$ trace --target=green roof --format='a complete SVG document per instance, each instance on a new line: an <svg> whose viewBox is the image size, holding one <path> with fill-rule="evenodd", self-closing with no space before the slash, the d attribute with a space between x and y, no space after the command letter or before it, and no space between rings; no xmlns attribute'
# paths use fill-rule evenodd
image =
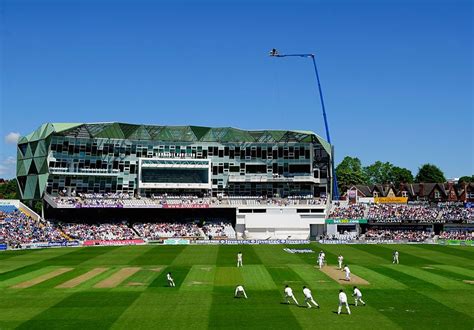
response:
<svg viewBox="0 0 474 330"><path fill-rule="evenodd" d="M259 130L251 131L238 129L230 127L224 127L216 128L197 126L162 126L133 124L113 122L107 123L50 123L44 124L35 131L20 139L19 143L29 142L45 138L51 134L79 138L95 138L118 139L184 142L214 142L225 143L234 142L238 143L247 142L271 143L286 142L319 142L329 154L331 151L331 147L329 143L313 132L309 131L293 130Z"/></svg>

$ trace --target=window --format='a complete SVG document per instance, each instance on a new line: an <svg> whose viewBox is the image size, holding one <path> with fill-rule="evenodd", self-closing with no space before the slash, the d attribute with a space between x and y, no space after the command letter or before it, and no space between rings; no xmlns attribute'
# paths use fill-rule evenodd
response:
<svg viewBox="0 0 474 330"><path fill-rule="evenodd" d="M440 192L436 190L434 193L435 200L436 199L442 198L441 197L441 196Z"/></svg>
<svg viewBox="0 0 474 330"><path fill-rule="evenodd" d="M408 197L408 195L407 191L402 191L402 197Z"/></svg>

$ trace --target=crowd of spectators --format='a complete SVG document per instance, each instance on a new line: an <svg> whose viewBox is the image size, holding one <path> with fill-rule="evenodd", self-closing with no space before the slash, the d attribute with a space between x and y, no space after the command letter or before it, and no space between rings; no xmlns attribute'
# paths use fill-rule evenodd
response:
<svg viewBox="0 0 474 330"><path fill-rule="evenodd" d="M438 218L440 210L436 207L431 207L423 205L410 205L388 204L372 204L369 209L368 214L368 219L371 220L434 220Z"/></svg>
<svg viewBox="0 0 474 330"><path fill-rule="evenodd" d="M224 198L223 201L227 201L227 204L234 206L246 205L259 206L274 206L283 207L297 205L325 205L327 200L324 198L315 198L311 195L297 196L289 196L285 198L274 198L263 196L235 196L231 195Z"/></svg>
<svg viewBox="0 0 474 330"><path fill-rule="evenodd" d="M471 231L442 231L439 236L439 239L443 239L460 240L474 240L474 231L470 230Z"/></svg>
<svg viewBox="0 0 474 330"><path fill-rule="evenodd" d="M446 207L441 209L441 216L440 214L441 219L450 220L474 220L474 208L451 207L450 207Z"/></svg>
<svg viewBox="0 0 474 330"><path fill-rule="evenodd" d="M205 236L198 226L194 223L136 223L132 226L139 234L143 238L145 238L153 240L157 240L163 238L176 238L180 237L197 238L201 238Z"/></svg>
<svg viewBox="0 0 474 330"><path fill-rule="evenodd" d="M365 218L365 214L367 208L365 204L349 204L351 205L341 206L337 206L330 212L329 217L331 219L358 219Z"/></svg>
<svg viewBox="0 0 474 330"><path fill-rule="evenodd" d="M405 240L411 242L423 242L429 239L433 239L435 235L433 232L421 230L409 230L387 229L368 229L365 234L362 238L369 241L372 240Z"/></svg>
<svg viewBox="0 0 474 330"><path fill-rule="evenodd" d="M230 223L227 223L222 222L218 223L207 223L202 226L202 230L205 236L210 239L217 238L229 238L234 239L236 238L236 234L234 229Z"/></svg>
<svg viewBox="0 0 474 330"><path fill-rule="evenodd" d="M19 210L11 212L0 211L0 240L5 242L13 246L17 246L22 244L44 242L55 242L64 241L65 239L61 234L50 222L35 220Z"/></svg>
<svg viewBox="0 0 474 330"><path fill-rule="evenodd" d="M85 224L69 223L67 224L61 224L60 226L63 232L71 238L81 240L124 240L136 238L136 235L134 231L124 223L116 224L105 223L103 224Z"/></svg>

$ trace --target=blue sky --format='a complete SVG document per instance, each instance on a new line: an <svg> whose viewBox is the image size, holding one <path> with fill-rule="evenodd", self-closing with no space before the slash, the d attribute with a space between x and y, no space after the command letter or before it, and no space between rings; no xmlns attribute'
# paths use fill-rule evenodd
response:
<svg viewBox="0 0 474 330"><path fill-rule="evenodd" d="M85 122L116 121L151 124L229 126L248 129L297 129L312 130L324 137L324 129L313 69L309 59L297 58L274 59L267 56L269 50L274 47L285 53L316 52L337 163L346 155L358 156L366 166L377 160L388 161L416 172L420 165L427 162L437 164L449 178L474 173L473 110L473 10L471 1L219 1L48 1L0 0L0 31L1 35L0 92L0 177L14 176L16 149L13 143L17 134L27 134L45 122Z"/></svg>

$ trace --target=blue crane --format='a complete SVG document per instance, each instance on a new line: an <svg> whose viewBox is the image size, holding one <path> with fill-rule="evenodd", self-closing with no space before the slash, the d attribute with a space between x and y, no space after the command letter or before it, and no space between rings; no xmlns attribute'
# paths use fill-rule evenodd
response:
<svg viewBox="0 0 474 330"><path fill-rule="evenodd" d="M288 57L296 57L311 58L313 64L316 77L322 110L325 127L327 141L332 145L330 135L329 129L325 107L320 80L315 59L315 55L310 53L306 54L280 54L277 49L272 49L269 54L272 57L281 57L279 58ZM333 200L339 200L339 195L337 178L334 163L334 154L331 150L331 161L333 180Z"/></svg>

